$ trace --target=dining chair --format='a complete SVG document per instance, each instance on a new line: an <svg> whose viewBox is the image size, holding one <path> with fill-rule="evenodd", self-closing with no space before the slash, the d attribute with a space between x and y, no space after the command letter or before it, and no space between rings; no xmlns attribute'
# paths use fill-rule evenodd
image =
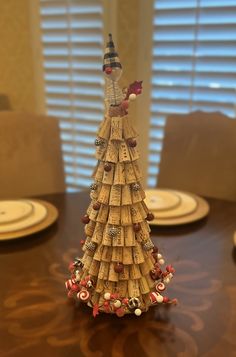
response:
<svg viewBox="0 0 236 357"><path fill-rule="evenodd" d="M15 198L40 195L65 191L62 154L61 153L60 133L57 119L52 117L41 115L2 111L0 114L0 163L1 167L0 174L0 199L5 198Z"/></svg>
<svg viewBox="0 0 236 357"><path fill-rule="evenodd" d="M206 196L236 201L236 120L228 117L218 112L208 113L199 111L184 115L172 115L167 118L158 181L158 187L184 190Z"/></svg>

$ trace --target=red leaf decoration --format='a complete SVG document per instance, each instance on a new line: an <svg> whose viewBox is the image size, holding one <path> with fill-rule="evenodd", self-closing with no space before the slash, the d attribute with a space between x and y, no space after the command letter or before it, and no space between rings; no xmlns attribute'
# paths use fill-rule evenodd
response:
<svg viewBox="0 0 236 357"><path fill-rule="evenodd" d="M99 305L98 304L94 304L93 309L93 313L94 319L99 313Z"/></svg>
<svg viewBox="0 0 236 357"><path fill-rule="evenodd" d="M128 99L130 94L131 94L135 93L134 94L138 95L142 93L142 82L144 81L136 81L131 84L130 85L127 91L125 99Z"/></svg>

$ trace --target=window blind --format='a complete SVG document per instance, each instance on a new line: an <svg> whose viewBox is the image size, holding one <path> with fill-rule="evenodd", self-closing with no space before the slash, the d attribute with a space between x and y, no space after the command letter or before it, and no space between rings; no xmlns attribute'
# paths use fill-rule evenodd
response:
<svg viewBox="0 0 236 357"><path fill-rule="evenodd" d="M87 187L91 181L91 175L96 162L94 155L94 144L97 128L103 116L103 76L102 69L103 39L103 2L98 0L40 0L40 10L43 54L44 62L45 97L47 114L60 118L61 137L66 181L68 191L73 191Z"/></svg>
<svg viewBox="0 0 236 357"><path fill-rule="evenodd" d="M199 109L206 111L220 111L231 117L235 117L236 80L236 0L155 0L154 4L153 21L153 36L151 94L151 120L149 154L148 187L156 187L158 175L158 168L161 158L162 142L166 117L172 113L186 113Z"/></svg>

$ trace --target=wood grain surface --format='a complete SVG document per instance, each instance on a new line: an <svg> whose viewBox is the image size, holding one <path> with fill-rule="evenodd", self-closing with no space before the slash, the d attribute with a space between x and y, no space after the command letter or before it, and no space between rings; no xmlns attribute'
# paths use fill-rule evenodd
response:
<svg viewBox="0 0 236 357"><path fill-rule="evenodd" d="M0 334L0 356L29 357L75 357L82 356L101 357L142 356L146 357L187 356L191 357L198 356L210 357L225 356L236 356L236 284L235 275L236 253L233 247L233 235L236 228L236 203L215 199L208 199L211 210L208 218L198 222L183 226L166 228L152 227L152 239L164 255L167 263L172 263L176 269L176 274L168 289L170 296L178 298L179 304L175 307L154 307L140 317L128 316L121 318L111 315L101 314L94 320L90 308L83 305L76 307L73 301L67 299L64 282L68 276L67 267L70 260L75 256L81 256L80 240L83 236L83 226L80 222L80 218L84 212L89 202L89 196L87 192L76 194L58 194L40 197L55 205L59 211L59 219L55 224L44 231L20 240L1 242L0 247L1 305Z"/></svg>

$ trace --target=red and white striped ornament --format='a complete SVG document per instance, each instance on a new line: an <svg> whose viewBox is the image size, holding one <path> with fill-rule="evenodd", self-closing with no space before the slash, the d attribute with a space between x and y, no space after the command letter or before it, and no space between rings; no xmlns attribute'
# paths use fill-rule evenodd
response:
<svg viewBox="0 0 236 357"><path fill-rule="evenodd" d="M73 284L77 283L76 282L74 279L70 279L66 281L65 284L67 290L70 290Z"/></svg>
<svg viewBox="0 0 236 357"><path fill-rule="evenodd" d="M149 296L150 296L150 300L152 305L154 305L158 303L162 303L163 301L163 296L155 292L151 292Z"/></svg>
<svg viewBox="0 0 236 357"><path fill-rule="evenodd" d="M166 288L164 283L160 282L156 285L156 290L159 291L164 291L165 289Z"/></svg>
<svg viewBox="0 0 236 357"><path fill-rule="evenodd" d="M78 291L77 297L80 301L87 302L90 300L90 295L89 291L88 291L84 289L82 290L79 292Z"/></svg>

